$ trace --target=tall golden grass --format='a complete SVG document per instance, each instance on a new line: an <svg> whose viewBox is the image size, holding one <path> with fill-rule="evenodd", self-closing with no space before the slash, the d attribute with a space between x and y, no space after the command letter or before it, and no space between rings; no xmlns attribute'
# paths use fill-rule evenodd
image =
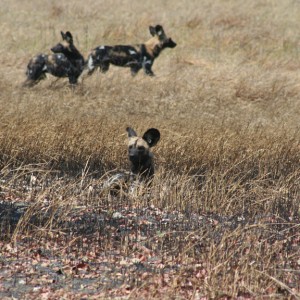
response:
<svg viewBox="0 0 300 300"><path fill-rule="evenodd" d="M7 230L6 237L23 242L23 237L38 233L41 237L60 228L74 207L80 211L88 207L94 214L100 206L109 214L126 207L153 207L170 212L177 211L191 219L195 215L215 216L209 229L191 224L187 234L184 226L153 238L157 243L146 242L147 246L172 264L181 265L172 278L164 297L171 299L175 291L184 298L182 291L188 285L192 286L190 297L196 299L206 298L236 297L243 292L255 297L299 298L299 247L295 246L295 237L299 237L300 191L300 84L299 29L300 3L296 1L221 1L157 1L143 2L134 0L112 3L108 1L5 1L1 4L0 21L0 105L1 109L0 134L1 191L31 205L16 227ZM150 36L148 26L162 24L166 32L178 45L175 49L164 51L154 63L153 70L156 76L150 79L141 72L133 79L128 69L112 67L105 75L97 73L83 81L74 89L69 88L67 80L50 77L31 89L21 89L27 63L32 56L40 52L50 53L50 48L60 40L60 31L72 31L76 45L85 57L91 48L104 44L124 44L145 42ZM100 190L106 175L113 170L128 169L125 128L130 125L140 133L153 126L161 131L161 140L155 148L156 177L147 196L121 194L112 199L109 192ZM131 239L116 246L110 234L101 229L107 249L122 247L128 252L135 243ZM154 284L148 276L142 283L138 281L131 285L132 297L137 297L146 284ZM247 220L231 226L222 219L231 216ZM151 291L146 297L162 297L158 292ZM36 227L31 226L33 216L39 218ZM193 265L200 276L192 276ZM45 219L36 212L45 211Z"/></svg>

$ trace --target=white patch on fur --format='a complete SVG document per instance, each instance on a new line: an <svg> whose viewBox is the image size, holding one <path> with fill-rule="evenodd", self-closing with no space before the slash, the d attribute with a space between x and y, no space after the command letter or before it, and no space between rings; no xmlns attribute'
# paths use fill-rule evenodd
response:
<svg viewBox="0 0 300 300"><path fill-rule="evenodd" d="M103 188L105 188L105 189L113 187L113 185L120 186L120 188L122 184L122 180L124 183L126 180L126 174L124 173L118 173L114 175L113 175L106 180L103 184Z"/></svg>
<svg viewBox="0 0 300 300"><path fill-rule="evenodd" d="M137 53L137 52L133 50L129 50L130 55L133 55Z"/></svg>
<svg viewBox="0 0 300 300"><path fill-rule="evenodd" d="M162 31L157 32L158 35L161 35L162 33Z"/></svg>
<svg viewBox="0 0 300 300"><path fill-rule="evenodd" d="M47 66L45 65L44 65L42 70L45 71L47 70Z"/></svg>
<svg viewBox="0 0 300 300"><path fill-rule="evenodd" d="M100 46L97 48L101 50L105 49L105 46L101 45L103 46Z"/></svg>
<svg viewBox="0 0 300 300"><path fill-rule="evenodd" d="M62 57L61 53L60 55L59 53L57 56L58 59L61 59Z"/></svg>
<svg viewBox="0 0 300 300"><path fill-rule="evenodd" d="M90 70L94 69L93 59L91 55L88 60L88 67Z"/></svg>
<svg viewBox="0 0 300 300"><path fill-rule="evenodd" d="M148 57L144 56L143 59L143 65L150 64L151 65L152 64L152 60L146 58Z"/></svg>

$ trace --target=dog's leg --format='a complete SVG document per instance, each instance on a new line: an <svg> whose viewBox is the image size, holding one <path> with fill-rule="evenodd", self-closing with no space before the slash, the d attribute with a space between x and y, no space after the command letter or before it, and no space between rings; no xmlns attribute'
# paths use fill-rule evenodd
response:
<svg viewBox="0 0 300 300"><path fill-rule="evenodd" d="M74 75L69 75L69 81L70 85L74 85L72 86L77 85L77 79L78 77Z"/></svg>
<svg viewBox="0 0 300 300"><path fill-rule="evenodd" d="M135 64L130 66L131 74L133 76L137 75L137 74L140 70L142 67L140 64Z"/></svg>
<svg viewBox="0 0 300 300"><path fill-rule="evenodd" d="M144 73L149 76L153 76L155 75L152 70L152 67L153 61L144 57L144 59L142 63L142 66L144 70Z"/></svg>
<svg viewBox="0 0 300 300"><path fill-rule="evenodd" d="M91 75L92 75L95 70L95 68L91 70L90 71L86 65L85 67L81 74L79 78L80 83L83 83L84 80Z"/></svg>
<svg viewBox="0 0 300 300"><path fill-rule="evenodd" d="M100 64L100 69L101 73L106 73L109 69L110 63L108 61L104 61L103 63L103 60Z"/></svg>

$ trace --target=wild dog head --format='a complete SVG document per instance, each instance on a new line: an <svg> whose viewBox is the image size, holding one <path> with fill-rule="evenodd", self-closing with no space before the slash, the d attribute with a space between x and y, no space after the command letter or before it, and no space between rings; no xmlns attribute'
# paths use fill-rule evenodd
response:
<svg viewBox="0 0 300 300"><path fill-rule="evenodd" d="M143 135L142 137L137 136L136 132L130 127L127 127L128 139L128 152L129 158L131 165L131 172L136 175L144 177L149 177L154 175L153 155L150 151L150 147L151 148L156 145L160 138L160 133L157 129L153 128L148 129Z"/></svg>
<svg viewBox="0 0 300 300"><path fill-rule="evenodd" d="M75 46L74 46L72 34L68 31L65 33L61 31L62 41L55 46L51 48L51 51L55 53L61 53L65 55L70 61L73 65L77 67L82 69L84 65L84 59L83 57Z"/></svg>
<svg viewBox="0 0 300 300"><path fill-rule="evenodd" d="M131 193L134 192L134 193L138 191L139 184L143 182L149 185L154 174L154 170L153 155L150 151L150 148L156 145L160 138L160 133L157 129L153 128L147 130L142 137L137 136L136 132L130 127L127 127L126 130L128 134L128 154L129 160L131 164L131 172L119 172L108 178L103 184L103 191L109 191L111 195L116 195L120 193L120 190L126 190Z"/></svg>
<svg viewBox="0 0 300 300"><path fill-rule="evenodd" d="M154 56L158 55L161 50L165 48L174 48L178 45L170 38L168 38L164 31L163 27L160 25L156 25L155 27L151 26L149 28L150 34L156 39L154 40L155 46L153 50L153 52Z"/></svg>
<svg viewBox="0 0 300 300"><path fill-rule="evenodd" d="M67 53L67 52L71 53L72 51L71 46L75 47L74 46L73 41L73 37L71 33L68 31L65 33L61 31L62 41L63 39L63 41L59 43L55 46L51 48L51 51L55 53Z"/></svg>

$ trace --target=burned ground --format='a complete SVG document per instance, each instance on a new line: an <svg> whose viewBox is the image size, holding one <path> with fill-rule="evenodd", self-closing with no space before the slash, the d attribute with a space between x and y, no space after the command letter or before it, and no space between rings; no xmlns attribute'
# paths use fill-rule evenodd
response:
<svg viewBox="0 0 300 300"><path fill-rule="evenodd" d="M0 298L55 299L59 298L80 299L106 299L116 297L127 299L299 299L299 248L300 151L299 119L300 111L298 23L300 7L298 2L255 1L242 3L234 0L226 1L226 7L222 1L191 1L187 4L181 1L142 3L130 0L135 7L136 14L129 13L129 6L112 7L108 2L95 3L88 0L69 3L47 2L25 2L20 13L14 10L15 1L3 1L1 17L1 28L0 129L0 223L1 229ZM149 79L140 74L133 78L124 70L112 67L105 76L94 76L85 80L74 89L69 89L67 80L50 78L29 90L19 87L25 78L26 65L32 54L44 52L57 42L61 30L71 30L75 42L85 55L98 44L136 44L144 38L150 24L162 24L178 45L171 51L165 51L154 66L157 76ZM128 169L126 126L131 126L141 133L150 127L160 128L161 140L153 150L155 158L155 176L150 189L142 187L133 193L126 188L113 195L102 185L112 173Z"/></svg>

